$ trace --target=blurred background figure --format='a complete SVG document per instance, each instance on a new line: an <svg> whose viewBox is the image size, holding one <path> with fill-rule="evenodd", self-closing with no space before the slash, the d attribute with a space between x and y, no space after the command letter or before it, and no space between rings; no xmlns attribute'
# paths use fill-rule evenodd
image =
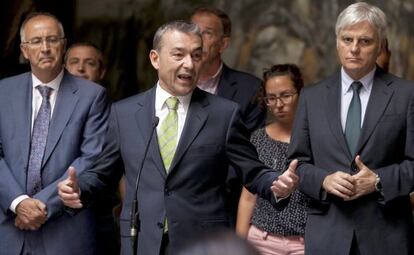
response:
<svg viewBox="0 0 414 255"><path fill-rule="evenodd" d="M71 74L82 77L95 82L101 84L106 72L105 64L102 52L93 44L89 42L79 42L81 43L76 43L69 47L67 51L64 59L65 67Z"/></svg>
<svg viewBox="0 0 414 255"><path fill-rule="evenodd" d="M228 15L218 8L212 7L201 7L194 10L191 16L191 21L199 26L201 30L203 42L203 65L197 85L200 89L233 101L239 104L242 114L242 118L249 131L251 132L264 125L265 113L259 106L254 99L257 92L261 84L261 80L254 76L244 72L240 72L229 67L222 61L222 53L227 49L230 44L231 28L231 21Z"/></svg>
<svg viewBox="0 0 414 255"><path fill-rule="evenodd" d="M391 51L389 48L388 40L386 39L382 48L381 47L381 52L379 56L377 57L376 64L385 71L388 72L389 72L390 65ZM410 193L410 200L412 209L413 217L413 222L414 220L414 192Z"/></svg>
<svg viewBox="0 0 414 255"><path fill-rule="evenodd" d="M188 246L177 253L179 255L261 255L252 245L245 240L236 235L233 231L224 230L222 231L214 232L210 232L210 234L196 240Z"/></svg>
<svg viewBox="0 0 414 255"><path fill-rule="evenodd" d="M194 10L191 16L191 21L199 26L201 30L203 43L203 67L197 84L198 88L216 95L233 101L239 104L241 111L241 115L242 119L250 133L264 125L265 117L265 112L257 103L254 99L261 84L261 80L250 74L232 69L225 64L222 59L222 54L228 47L230 43L231 31L231 21L228 15L218 8L210 7L201 7ZM231 167L230 168L227 184L227 204L228 208L231 213L231 225L234 227L236 221L237 209L239 199L242 187L241 173Z"/></svg>
<svg viewBox="0 0 414 255"><path fill-rule="evenodd" d="M248 239L263 254L304 254L304 243L303 239L306 219L306 209L307 199L305 195L298 190L293 193L286 207L280 211L276 209L267 201L251 193L247 189L243 188L239 204L236 230L239 235ZM287 150L289 145L292 127L300 91L304 85L301 73L298 67L292 64L282 64L273 66L263 73L263 84L257 98L263 108L267 108L271 119L265 127L257 130L252 134L251 141L256 146L260 160L270 167L279 171L284 171L285 167Z"/></svg>
<svg viewBox="0 0 414 255"><path fill-rule="evenodd" d="M123 172L122 170L118 171L114 171L115 176L111 179L110 185L108 185L104 192L98 195L92 207L97 222L96 231L97 254L104 255L114 255L119 254L119 248L120 244L118 223L120 211L120 200L117 194L118 188L118 181ZM79 42L71 45L66 52L64 60L66 70L73 75L92 81L101 85L106 72L106 68L103 55L100 49L92 43L88 42ZM120 190L124 190L124 182L121 180Z"/></svg>
<svg viewBox="0 0 414 255"><path fill-rule="evenodd" d="M376 64L385 71L388 72L389 72L390 60L391 56L391 52L389 48L388 40L386 38L384 41L384 44L382 45L380 55L377 57Z"/></svg>

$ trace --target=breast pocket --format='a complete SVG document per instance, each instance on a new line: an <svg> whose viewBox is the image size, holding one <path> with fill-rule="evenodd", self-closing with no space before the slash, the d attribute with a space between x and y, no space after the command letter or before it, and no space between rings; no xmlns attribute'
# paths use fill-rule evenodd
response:
<svg viewBox="0 0 414 255"><path fill-rule="evenodd" d="M221 153L222 147L221 145L215 144L205 144L201 145L194 145L189 148L187 152L187 156L196 157L214 157L219 154Z"/></svg>
<svg viewBox="0 0 414 255"><path fill-rule="evenodd" d="M403 119L403 115L401 114L385 114L385 116L384 114L380 120L380 122L398 122Z"/></svg>
<svg viewBox="0 0 414 255"><path fill-rule="evenodd" d="M201 228L205 230L209 230L222 229L229 228L230 226L229 220L226 218L219 218L215 219L209 219L203 220L201 224Z"/></svg>

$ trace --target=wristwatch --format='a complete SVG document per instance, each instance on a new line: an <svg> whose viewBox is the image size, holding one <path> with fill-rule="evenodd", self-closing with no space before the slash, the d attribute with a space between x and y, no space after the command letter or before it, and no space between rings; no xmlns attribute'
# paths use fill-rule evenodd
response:
<svg viewBox="0 0 414 255"><path fill-rule="evenodd" d="M378 174L376 174L375 189L377 192L382 193L382 185L381 180Z"/></svg>

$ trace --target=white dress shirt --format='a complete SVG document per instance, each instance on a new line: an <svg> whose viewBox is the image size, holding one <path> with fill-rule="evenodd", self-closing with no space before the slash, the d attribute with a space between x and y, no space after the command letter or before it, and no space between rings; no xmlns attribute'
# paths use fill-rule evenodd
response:
<svg viewBox="0 0 414 255"><path fill-rule="evenodd" d="M163 89L158 82L156 87L155 108L155 114L159 119L159 123L160 123L157 127L157 132L159 133L161 125L160 125L168 115L168 108L165 102L168 98L173 96ZM185 122L191 100L192 92L185 96L175 96L179 101L177 110L178 120L178 126L177 143L179 142L181 135Z"/></svg>
<svg viewBox="0 0 414 255"><path fill-rule="evenodd" d="M341 123L343 131L345 131L346 121L349 106L351 102L353 95L353 91L351 85L354 81L345 71L342 67L341 72ZM363 85L360 90L359 94L361 103L361 128L363 125L364 119L367 106L371 92L373 84L374 75L376 70L376 66L373 70L359 80Z"/></svg>
<svg viewBox="0 0 414 255"><path fill-rule="evenodd" d="M57 95L59 90L60 84L63 78L64 71L62 70L55 79L54 79L48 83L45 83L41 82L32 72L32 86L33 84L32 91L32 116L31 127L33 132L33 127L34 121L37 115L41 105L42 101L42 96L40 92L36 87L40 85L41 86L45 86L49 87L53 89L51 92L49 100L50 101L51 111L51 117L53 114L53 112L56 101Z"/></svg>
<svg viewBox="0 0 414 255"><path fill-rule="evenodd" d="M35 88L40 85L47 86L52 88L51 94L49 99L51 107L51 116L53 116L53 112L55 104L61 81L62 81L64 72L62 68L62 70L57 76L57 77L48 83L42 83L32 72L32 101L31 128L31 132L33 131L33 127L35 118L36 118L40 108L42 101L42 96L39 90ZM21 195L13 200L9 208L12 212L16 213L16 208L19 203L30 196L26 195Z"/></svg>

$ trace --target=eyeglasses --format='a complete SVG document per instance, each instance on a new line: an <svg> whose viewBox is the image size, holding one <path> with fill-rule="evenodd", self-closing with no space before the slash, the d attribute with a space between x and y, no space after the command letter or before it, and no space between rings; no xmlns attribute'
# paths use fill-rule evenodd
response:
<svg viewBox="0 0 414 255"><path fill-rule="evenodd" d="M25 42L21 42L24 44L26 44L32 47L39 47L44 43L42 42L46 42L47 45L52 46L57 46L60 42L61 40L65 39L64 37L52 36L48 36L46 37L35 37Z"/></svg>
<svg viewBox="0 0 414 255"><path fill-rule="evenodd" d="M264 102L265 100L266 105L275 105L277 104L277 100L280 100L283 105L291 103L294 95L299 94L296 92L294 93L288 93L282 94L279 96L268 96L264 97Z"/></svg>

